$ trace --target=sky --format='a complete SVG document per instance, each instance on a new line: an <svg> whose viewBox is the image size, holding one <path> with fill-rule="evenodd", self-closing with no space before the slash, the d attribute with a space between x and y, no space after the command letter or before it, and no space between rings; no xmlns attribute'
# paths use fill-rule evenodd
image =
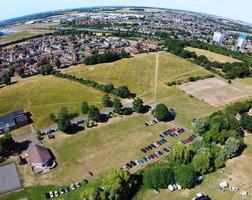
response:
<svg viewBox="0 0 252 200"><path fill-rule="evenodd" d="M201 12L204 13L213 14L234 19L237 19L246 22L252 23L252 0L0 0L0 21L11 18L46 11L51 11L60 9L85 7L100 6L144 6L157 7L178 9Z"/></svg>

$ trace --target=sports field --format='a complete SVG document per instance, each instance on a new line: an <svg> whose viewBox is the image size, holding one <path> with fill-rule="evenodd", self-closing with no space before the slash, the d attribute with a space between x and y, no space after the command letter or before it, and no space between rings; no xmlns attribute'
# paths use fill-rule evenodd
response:
<svg viewBox="0 0 252 200"><path fill-rule="evenodd" d="M205 102L209 103L210 105L218 107L223 106L242 99L247 98L251 96L251 88L246 88L245 83L241 83L239 84L235 83L239 81L237 81L231 84L229 84L224 80L217 78L209 78L211 79L200 80L195 82L191 82L180 85L177 87L184 91L191 95L192 95Z"/></svg>
<svg viewBox="0 0 252 200"><path fill-rule="evenodd" d="M31 112L34 123L35 128L40 128L51 124L48 118L48 115L53 112L57 113L60 107L64 106L68 107L69 111L73 113L80 113L80 102L85 101L100 107L102 106L101 102L103 93L93 89L68 80L61 79L50 76L45 77L38 75L39 76L30 77L26 79L22 79L17 83L0 89L0 114L4 114L19 109L24 108L26 111Z"/></svg>
<svg viewBox="0 0 252 200"><path fill-rule="evenodd" d="M193 52L195 52L198 56L203 55L207 57L210 61L214 62L214 61L222 63L230 62L231 63L236 62L240 62L240 61L231 57L216 53L201 49L191 47L187 47L186 50Z"/></svg>

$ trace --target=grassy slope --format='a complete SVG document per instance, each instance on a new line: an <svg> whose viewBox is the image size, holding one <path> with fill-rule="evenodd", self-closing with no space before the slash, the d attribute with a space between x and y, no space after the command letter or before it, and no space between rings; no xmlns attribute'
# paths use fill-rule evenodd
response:
<svg viewBox="0 0 252 200"><path fill-rule="evenodd" d="M37 35L46 33L51 32L53 31L47 30L23 30L23 31L13 34L5 36L1 38L0 39L0 44L3 44L13 41L25 38L29 38L29 37Z"/></svg>
<svg viewBox="0 0 252 200"><path fill-rule="evenodd" d="M3 114L18 109L23 108L28 111L31 112L35 127L42 127L51 123L48 118L48 115L53 112L58 112L60 106L67 106L70 112L80 113L80 101L86 101L90 103L101 107L102 93L74 82L66 80L56 78L52 76L45 77L39 76L35 76L22 80L17 83L4 88L0 89L0 113Z"/></svg>
<svg viewBox="0 0 252 200"><path fill-rule="evenodd" d="M232 62L230 63L235 62L240 62L240 61L231 57L230 57L216 53L201 49L190 47L185 48L190 51L195 52L198 56L202 55L206 56L209 60L213 62L214 61L216 61L221 63Z"/></svg>
<svg viewBox="0 0 252 200"><path fill-rule="evenodd" d="M102 64L91 66L79 65L65 70L65 73L76 75L76 76L94 80L101 82L108 83L112 83L117 86L122 85L127 85L131 90L139 95L153 89L154 85L154 79L156 56L155 52L148 54L141 54L129 59L125 59L112 63ZM169 53L161 52L159 58L159 59L158 85L181 77L188 77L191 73L195 73L197 72L203 75L209 74L209 72L198 66L186 60Z"/></svg>

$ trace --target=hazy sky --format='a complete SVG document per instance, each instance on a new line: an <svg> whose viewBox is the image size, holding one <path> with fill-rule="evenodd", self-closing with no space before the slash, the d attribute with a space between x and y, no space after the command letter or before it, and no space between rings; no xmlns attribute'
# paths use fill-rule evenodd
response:
<svg viewBox="0 0 252 200"><path fill-rule="evenodd" d="M139 6L148 6L170 8L180 9L200 12L219 15L222 16L241 20L247 22L252 23L252 0L0 0L0 21L6 19L24 15L31 14L43 11L48 11L60 9L71 8L98 6L124 5Z"/></svg>

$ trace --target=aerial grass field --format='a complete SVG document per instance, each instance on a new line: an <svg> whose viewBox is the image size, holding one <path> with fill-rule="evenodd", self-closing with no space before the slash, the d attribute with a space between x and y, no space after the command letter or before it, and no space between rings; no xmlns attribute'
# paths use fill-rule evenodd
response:
<svg viewBox="0 0 252 200"><path fill-rule="evenodd" d="M193 52L195 52L198 56L202 55L206 56L209 60L213 62L214 61L222 63L230 62L231 63L236 62L240 62L240 61L231 57L223 55L216 53L201 49L191 47L187 47L186 50Z"/></svg>
<svg viewBox="0 0 252 200"><path fill-rule="evenodd" d="M161 132L171 127L175 127L175 125L171 123L159 123L156 125L148 127L144 124L148 120L153 119L152 115L150 113L146 114L135 114L129 117L119 117L111 119L108 123L99 125L98 127L86 130L75 135L68 135L61 133L57 133L55 140L45 140L46 146L51 149L55 156L58 166L49 173L41 175L35 175L32 173L29 164L18 168L23 181L23 185L27 188L25 190L5 196L0 200L5 200L13 198L28 197L32 200L34 199L31 195L36 191L41 199L45 192L54 189L80 181L85 178L89 179L93 184L100 178L110 169L122 167L127 161L138 159L147 154L142 153L139 149L145 146L157 141ZM172 146L180 140L188 137L188 132L176 137L167 137L168 143L158 148L161 149L165 146ZM87 177L87 171L89 170L93 171L95 177ZM148 153L149 154L154 152L154 150ZM41 191L37 190L41 187ZM34 187L29 188L31 186L38 186Z"/></svg>
<svg viewBox="0 0 252 200"><path fill-rule="evenodd" d="M129 59L124 59L116 62L89 66L84 65L74 66L68 69L64 70L64 73L72 74L72 75L105 83L111 83L117 86L122 85L128 86L130 90L134 92L138 95L142 95L144 93L148 93L151 89L153 92L155 85L156 59L156 53L151 53L147 54L143 54L137 55ZM201 67L194 64L186 60L169 53L163 52L159 52L159 61L157 73L157 84L159 85L169 81L176 80L181 77L188 77L197 73L203 75L211 74L209 72Z"/></svg>
<svg viewBox="0 0 252 200"><path fill-rule="evenodd" d="M4 44L9 42L14 41L25 38L29 38L29 37L37 35L46 33L51 32L53 31L49 30L44 30L40 29L42 30L21 30L21 31L14 34L7 35L3 37L0 38L0 44Z"/></svg>
<svg viewBox="0 0 252 200"><path fill-rule="evenodd" d="M192 129L192 119L204 116L216 111L216 108L198 99L187 94L175 86L170 87L165 83L175 80L184 80L191 76L201 76L211 74L209 71L186 60L169 53L161 52L157 57L157 53L141 54L129 59L125 59L112 63L89 66L84 65L74 66L62 72L104 83L112 83L116 86L125 85L154 108L156 104L163 103L176 110L177 114L175 121L168 123L159 123L153 126L147 127L144 123L154 118L151 113L138 114L110 119L107 123L101 124L94 128L85 130L74 135L67 135L59 132L55 134L56 138L52 140L45 139L45 146L51 149L56 158L57 167L47 174L34 176L29 165L19 167L19 172L26 188L22 191L1 197L0 200L17 199L27 197L32 200L35 193L38 200L44 199L44 192L77 182L87 177L87 171L92 170L95 176L91 178L91 183L96 183L109 169L121 167L128 161L138 159L145 155L139 149L145 146L157 141L160 133L171 127L177 126ZM57 113L61 105L67 106L70 112L79 113L81 100L102 108L101 102L103 93L75 82L50 76L38 76L19 80L14 84L0 89L0 110L0 114L23 108L31 113L35 128L39 128L51 124L47 116L53 112ZM191 199L199 190L208 193L207 187L209 183L211 194L224 195L216 189L216 184L229 175L216 172L204 178L203 184L193 190L184 190L172 193L163 190L158 196L151 190L142 189L136 199L168 199L180 200ZM180 140L188 137L188 132L176 138L167 137L168 142L165 146L172 146ZM70 199L79 199L79 191L70 194ZM223 199L230 196L228 192L223 196L215 196L219 199ZM21 134L23 129L15 133ZM12 158L7 162L16 160ZM59 199L65 199L65 197L60 197Z"/></svg>
<svg viewBox="0 0 252 200"><path fill-rule="evenodd" d="M18 82L9 86L0 89L0 114L3 114L23 108L32 114L32 119L34 123L35 128L40 128L51 124L48 118L48 115L53 112L58 113L60 107L63 106L69 107L68 108L71 113L80 113L80 104L82 101L86 101L99 107L103 107L101 102L103 94L96 90L79 84L68 80L61 79L51 76L44 77L39 75L38 76L30 77L26 79L22 79Z"/></svg>

